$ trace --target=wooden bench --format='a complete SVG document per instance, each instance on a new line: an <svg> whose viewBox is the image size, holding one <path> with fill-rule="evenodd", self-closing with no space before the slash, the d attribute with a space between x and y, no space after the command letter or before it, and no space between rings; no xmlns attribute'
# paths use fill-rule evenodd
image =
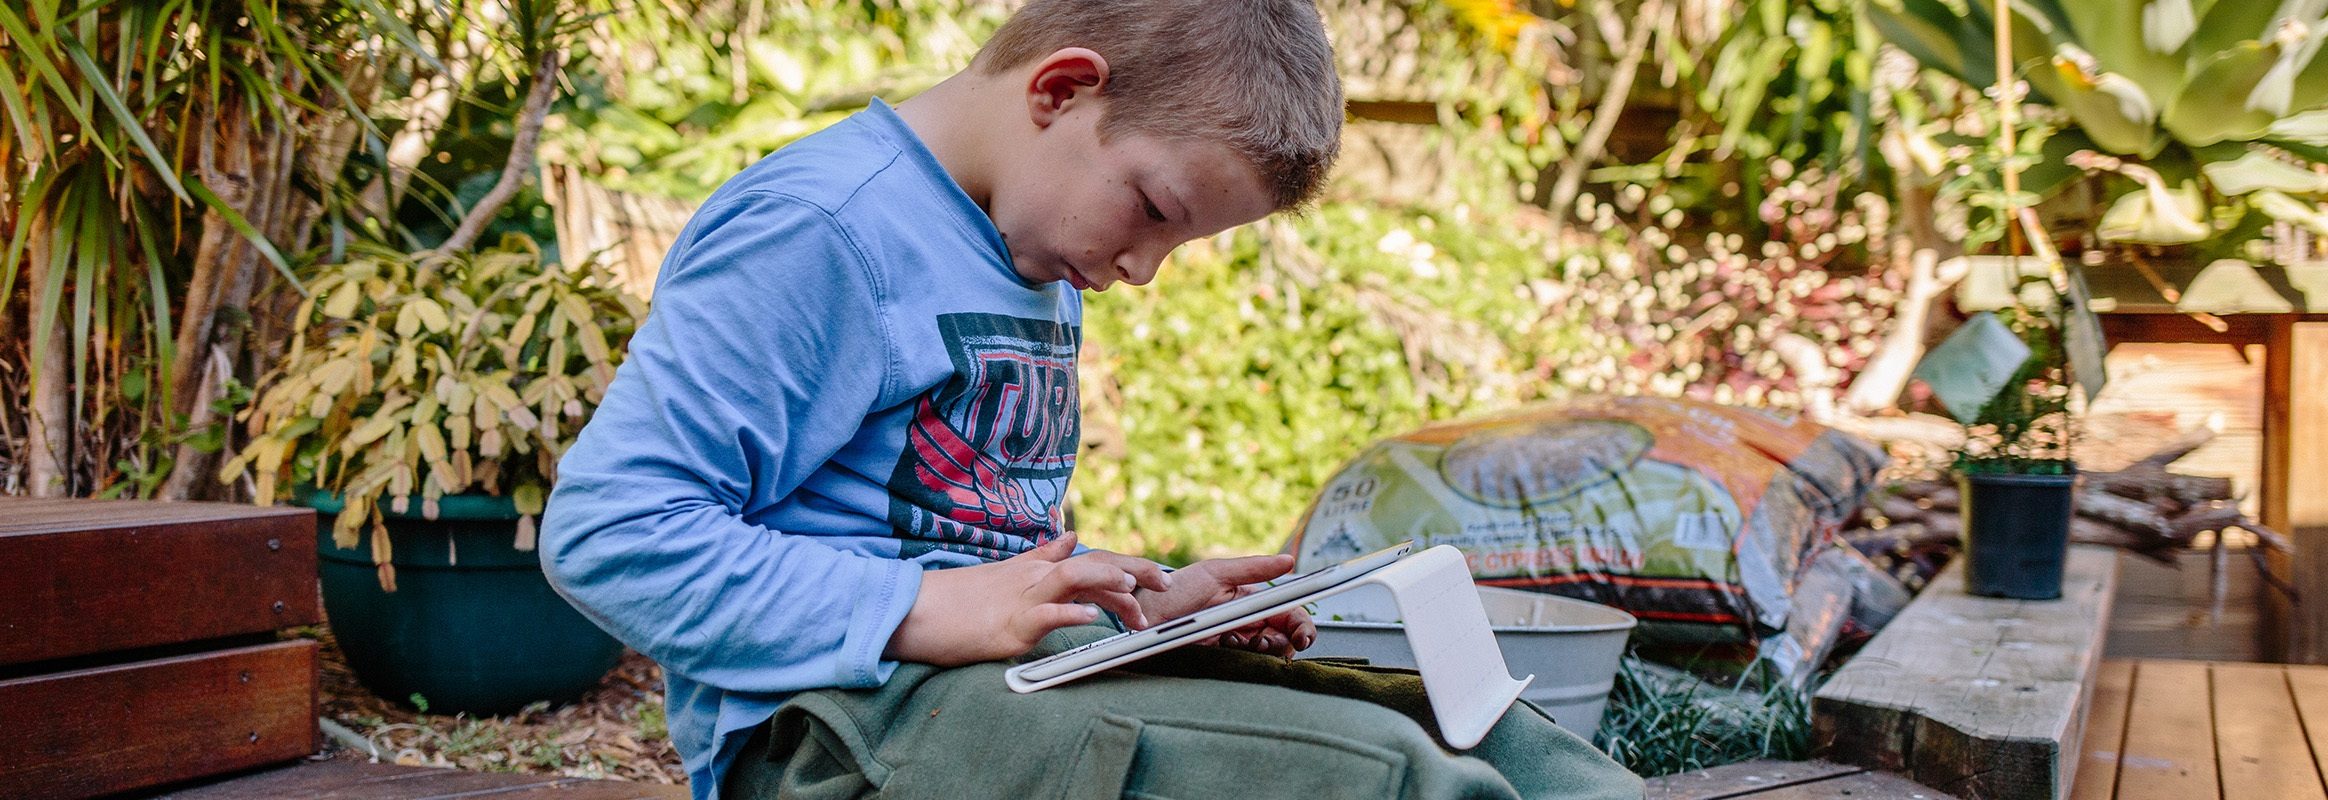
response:
<svg viewBox="0 0 2328 800"><path fill-rule="evenodd" d="M312 511L223 504L0 498L0 660L0 797L25 800L87 797L129 791L304 757L317 751L317 645L314 641L281 638L279 630L320 622Z"/></svg>
<svg viewBox="0 0 2328 800"><path fill-rule="evenodd" d="M2073 545L2059 601L2021 601L1974 597L1965 592L1961 562L1952 565L1818 691L1813 700L1814 744L1825 757L1847 764L1902 774L1922 784L1960 796L2009 800L2068 797L2100 663L2117 575L2117 551L2097 546Z"/></svg>

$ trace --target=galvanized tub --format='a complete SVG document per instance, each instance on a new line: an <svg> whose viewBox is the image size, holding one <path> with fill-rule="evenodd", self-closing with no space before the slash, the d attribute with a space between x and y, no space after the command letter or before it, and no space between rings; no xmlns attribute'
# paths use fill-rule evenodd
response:
<svg viewBox="0 0 2328 800"><path fill-rule="evenodd" d="M1588 602L1541 593L1492 587L1477 587L1509 672L1518 677L1536 676L1521 696L1543 708L1563 727L1588 739L1595 735L1635 618L1624 611ZM1321 600L1314 614L1319 636L1302 657L1364 657L1374 664L1411 667L1416 664L1388 592L1378 587L1364 587Z"/></svg>

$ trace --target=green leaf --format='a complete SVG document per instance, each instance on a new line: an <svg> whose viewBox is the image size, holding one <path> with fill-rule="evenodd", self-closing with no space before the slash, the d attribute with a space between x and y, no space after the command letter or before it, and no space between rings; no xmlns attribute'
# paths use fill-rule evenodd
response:
<svg viewBox="0 0 2328 800"><path fill-rule="evenodd" d="M2186 50L2193 61L2228 49L2240 43L2259 41L2269 36L2284 4L2278 0L2219 0L2203 16Z"/></svg>
<svg viewBox="0 0 2328 800"><path fill-rule="evenodd" d="M2147 44L2144 29L2145 8L2151 0L2070 0L2062 4L2077 45L2097 59L2095 71L2117 73L2130 79L2152 98L2173 97L2184 85L2185 72L2184 59L2178 54L2157 52Z"/></svg>
<svg viewBox="0 0 2328 800"><path fill-rule="evenodd" d="M21 54L30 64L34 73L46 81L55 94L54 99L66 108L83 133L92 133L95 127L89 110L84 104L77 102L78 93L73 85L64 79L57 67L39 45L45 42L60 41L71 34L47 30L53 37L35 37L23 21L6 3L0 3L0 31L5 31L15 44L14 52ZM98 150L112 160L114 155L109 150L99 145ZM9 91L15 91L12 84Z"/></svg>
<svg viewBox="0 0 2328 800"><path fill-rule="evenodd" d="M2075 263L2062 264L2068 279L2067 303L2062 322L2064 339L2062 344L2068 353L2072 378L2084 391L2088 404L2092 403L2108 382L2105 358L2108 349L2098 316L2092 308L2092 294L2083 274L2083 269Z"/></svg>
<svg viewBox="0 0 2328 800"><path fill-rule="evenodd" d="M266 236L249 223L247 219L196 179L187 179L184 188L203 204L220 215L231 227L245 238L279 273L292 288L304 295L308 290L293 272L288 262Z"/></svg>
<svg viewBox="0 0 2328 800"><path fill-rule="evenodd" d="M1990 312L1979 312L1970 318L1919 362L1913 376L1928 384L1951 416L1966 424L1972 424L1979 414L2030 357L2031 349Z"/></svg>
<svg viewBox="0 0 2328 800"><path fill-rule="evenodd" d="M2163 145L2155 126L2157 111L2146 94L2130 79L2114 73L2090 73L2075 59L2064 55L2054 59L2051 65L2061 91L2058 100L2086 135L2098 146L2111 153L2147 157L2155 155Z"/></svg>
<svg viewBox="0 0 2328 800"><path fill-rule="evenodd" d="M2161 116L2162 125L2181 142L2193 146L2203 146L2226 140L2248 140L2263 135L2277 119L2277 115L2251 107L2250 96L2281 55L2278 43L2243 42L2202 61L2198 70Z"/></svg>
<svg viewBox="0 0 2328 800"><path fill-rule="evenodd" d="M2328 175L2321 174L2250 149L2235 160L2210 162L2201 166L2201 170L2215 190L2230 195L2241 195L2263 190L2301 194L2328 193Z"/></svg>
<svg viewBox="0 0 2328 800"><path fill-rule="evenodd" d="M2276 120L2268 130L2268 135L2316 146L2328 146L2328 108L2299 113Z"/></svg>
<svg viewBox="0 0 2328 800"><path fill-rule="evenodd" d="M353 318L363 297L362 286L359 282L350 281L341 284L324 303L322 310L327 317L339 319L349 319Z"/></svg>
<svg viewBox="0 0 2328 800"><path fill-rule="evenodd" d="M523 484L512 489L511 499L519 514L536 515L542 513L545 503L545 498L541 487L533 484Z"/></svg>
<svg viewBox="0 0 2328 800"><path fill-rule="evenodd" d="M2249 199L2257 209L2273 219L2297 225L2318 235L2328 235L2328 210L2324 210L2317 204L2301 201L2275 190L2267 189L2257 192Z"/></svg>
<svg viewBox="0 0 2328 800"><path fill-rule="evenodd" d="M23 100L19 79L10 66L7 59L0 58L0 109L6 112L8 122L17 135L23 157L33 162L43 162L49 157L43 142L51 136L37 127Z"/></svg>
<svg viewBox="0 0 2328 800"><path fill-rule="evenodd" d="M2213 232L2200 217L2204 207L2195 188L2186 184L2181 190L2169 191L2161 185L2153 184L2142 190L2127 193L2114 202L2096 226L2096 233L2103 241L2164 245L2187 244L2205 240Z"/></svg>
<svg viewBox="0 0 2328 800"><path fill-rule="evenodd" d="M189 203L193 202L180 180L176 166L169 161L151 139L140 120L125 106L105 74L86 53L77 40L70 37L60 37L60 43L81 73L86 87L91 90L113 115L123 131L144 154L159 180L180 200Z"/></svg>

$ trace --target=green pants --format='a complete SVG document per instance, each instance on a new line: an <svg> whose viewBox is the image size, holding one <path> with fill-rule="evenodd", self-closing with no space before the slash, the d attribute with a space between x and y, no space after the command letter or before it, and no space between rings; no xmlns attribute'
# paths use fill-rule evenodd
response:
<svg viewBox="0 0 2328 800"><path fill-rule="evenodd" d="M1027 799L1137 798L1141 800L1332 800L1340 798L1641 798L1643 782L1524 701L1514 705L1476 748L1452 753L1435 740L1417 677L1383 669L1359 670L1204 648L1186 648L1142 663L1143 674L1118 670L1023 696L1009 691L1002 675L1008 664L990 663L951 669L905 664L879 689L810 691L794 698L753 738L725 781L723 797L745 800L836 800L840 798ZM1057 631L1025 658L1035 658L1113 633L1102 627Z"/></svg>

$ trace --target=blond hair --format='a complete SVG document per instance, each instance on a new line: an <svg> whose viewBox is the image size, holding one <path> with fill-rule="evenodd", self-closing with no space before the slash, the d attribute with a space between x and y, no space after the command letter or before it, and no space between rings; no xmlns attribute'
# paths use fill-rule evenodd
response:
<svg viewBox="0 0 2328 800"><path fill-rule="evenodd" d="M1124 133L1164 138L1221 141L1246 158L1272 189L1278 209L1295 207L1315 196L1338 152L1343 111L1342 91L1319 13L1311 0L1032 0L1012 16L984 46L972 64L987 75L1018 67L1068 47L1084 47L1106 59L1110 72L1100 91L1108 100L1099 130L1103 137Z"/></svg>

